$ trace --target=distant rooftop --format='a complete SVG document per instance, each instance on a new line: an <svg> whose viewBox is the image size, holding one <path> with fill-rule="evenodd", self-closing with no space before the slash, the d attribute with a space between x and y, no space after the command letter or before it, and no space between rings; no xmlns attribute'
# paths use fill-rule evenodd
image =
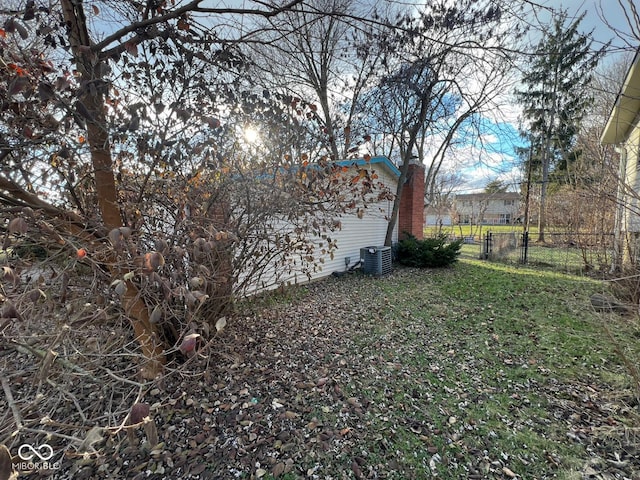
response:
<svg viewBox="0 0 640 480"><path fill-rule="evenodd" d="M481 200L490 199L505 200L520 199L522 194L515 192L503 192L489 193L481 192L483 193L462 194L458 194L455 196L456 200Z"/></svg>

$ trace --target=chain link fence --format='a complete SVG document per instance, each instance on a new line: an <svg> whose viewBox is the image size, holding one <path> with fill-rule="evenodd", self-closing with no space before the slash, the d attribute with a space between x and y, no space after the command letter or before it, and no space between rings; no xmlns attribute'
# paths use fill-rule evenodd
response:
<svg viewBox="0 0 640 480"><path fill-rule="evenodd" d="M521 232L506 232L494 233L489 231L481 236L474 236L464 237L464 244L461 251L461 257L516 264L548 267L563 272L581 275L592 275L607 271L611 268L614 240L613 234L605 233L545 232L545 242L538 242L536 236Z"/></svg>

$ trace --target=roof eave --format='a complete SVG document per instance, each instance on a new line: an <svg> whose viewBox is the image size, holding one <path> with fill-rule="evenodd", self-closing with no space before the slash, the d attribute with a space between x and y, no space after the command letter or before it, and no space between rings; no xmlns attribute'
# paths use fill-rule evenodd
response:
<svg viewBox="0 0 640 480"><path fill-rule="evenodd" d="M640 111L640 48L636 54L622 86L617 96L616 101L600 139L602 144L621 144L627 139Z"/></svg>
<svg viewBox="0 0 640 480"><path fill-rule="evenodd" d="M383 156L377 156L367 160L362 158L347 160L341 160L335 163L339 165L349 166L354 164L358 166L365 166L373 164L381 164L391 175L397 178L401 177L400 176L400 171L387 157Z"/></svg>

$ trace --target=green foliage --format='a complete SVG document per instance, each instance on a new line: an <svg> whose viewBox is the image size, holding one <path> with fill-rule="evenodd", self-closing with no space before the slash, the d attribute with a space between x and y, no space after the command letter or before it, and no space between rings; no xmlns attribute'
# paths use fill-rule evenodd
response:
<svg viewBox="0 0 640 480"><path fill-rule="evenodd" d="M496 193L504 193L508 191L508 189L507 185L505 185L503 181L497 179L488 183L485 188L484 192L489 194Z"/></svg>
<svg viewBox="0 0 640 480"><path fill-rule="evenodd" d="M590 36L580 32L579 28L585 14L573 20L568 16L566 11L560 11L554 19L552 27L547 35L541 39L536 49L536 55L523 74L523 84L527 87L516 92L517 98L524 111L524 117L529 123L529 136L533 152L529 159L534 167L542 167L548 174L555 166L566 167L567 162L575 161L575 156L579 153L575 149L575 138L593 98L588 89L593 77L593 72L604 53L605 46L597 50L593 48ZM547 181L547 176L543 173L543 181Z"/></svg>
<svg viewBox="0 0 640 480"><path fill-rule="evenodd" d="M414 236L411 235L407 238L399 242L397 249L397 257L399 262L404 265L415 267L423 268L446 267L457 261L463 241L462 239L453 242L447 243L447 236L442 234L435 237L419 240Z"/></svg>

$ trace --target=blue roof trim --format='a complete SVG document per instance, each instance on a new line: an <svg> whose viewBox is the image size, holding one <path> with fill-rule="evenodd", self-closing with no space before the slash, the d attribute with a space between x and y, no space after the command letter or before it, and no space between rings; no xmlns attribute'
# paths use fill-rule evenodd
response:
<svg viewBox="0 0 640 480"><path fill-rule="evenodd" d="M400 176L400 171L387 157L383 156L376 156L367 161L361 158L348 160L343 160L335 162L336 165L345 166L368 166L374 164L381 164L385 167L394 175L399 178Z"/></svg>
<svg viewBox="0 0 640 480"><path fill-rule="evenodd" d="M369 167L372 165L379 164L388 171L388 173L397 178L400 178L400 171L386 156L376 156L367 161L362 158L346 160L342 160L334 162L330 162L329 165L334 165L342 167ZM277 167L273 173L258 173L252 178L259 180L272 178L273 175L278 172L285 173L298 170L302 166L298 165L293 165L289 168ZM303 168L315 169L320 168L318 164L314 162Z"/></svg>

